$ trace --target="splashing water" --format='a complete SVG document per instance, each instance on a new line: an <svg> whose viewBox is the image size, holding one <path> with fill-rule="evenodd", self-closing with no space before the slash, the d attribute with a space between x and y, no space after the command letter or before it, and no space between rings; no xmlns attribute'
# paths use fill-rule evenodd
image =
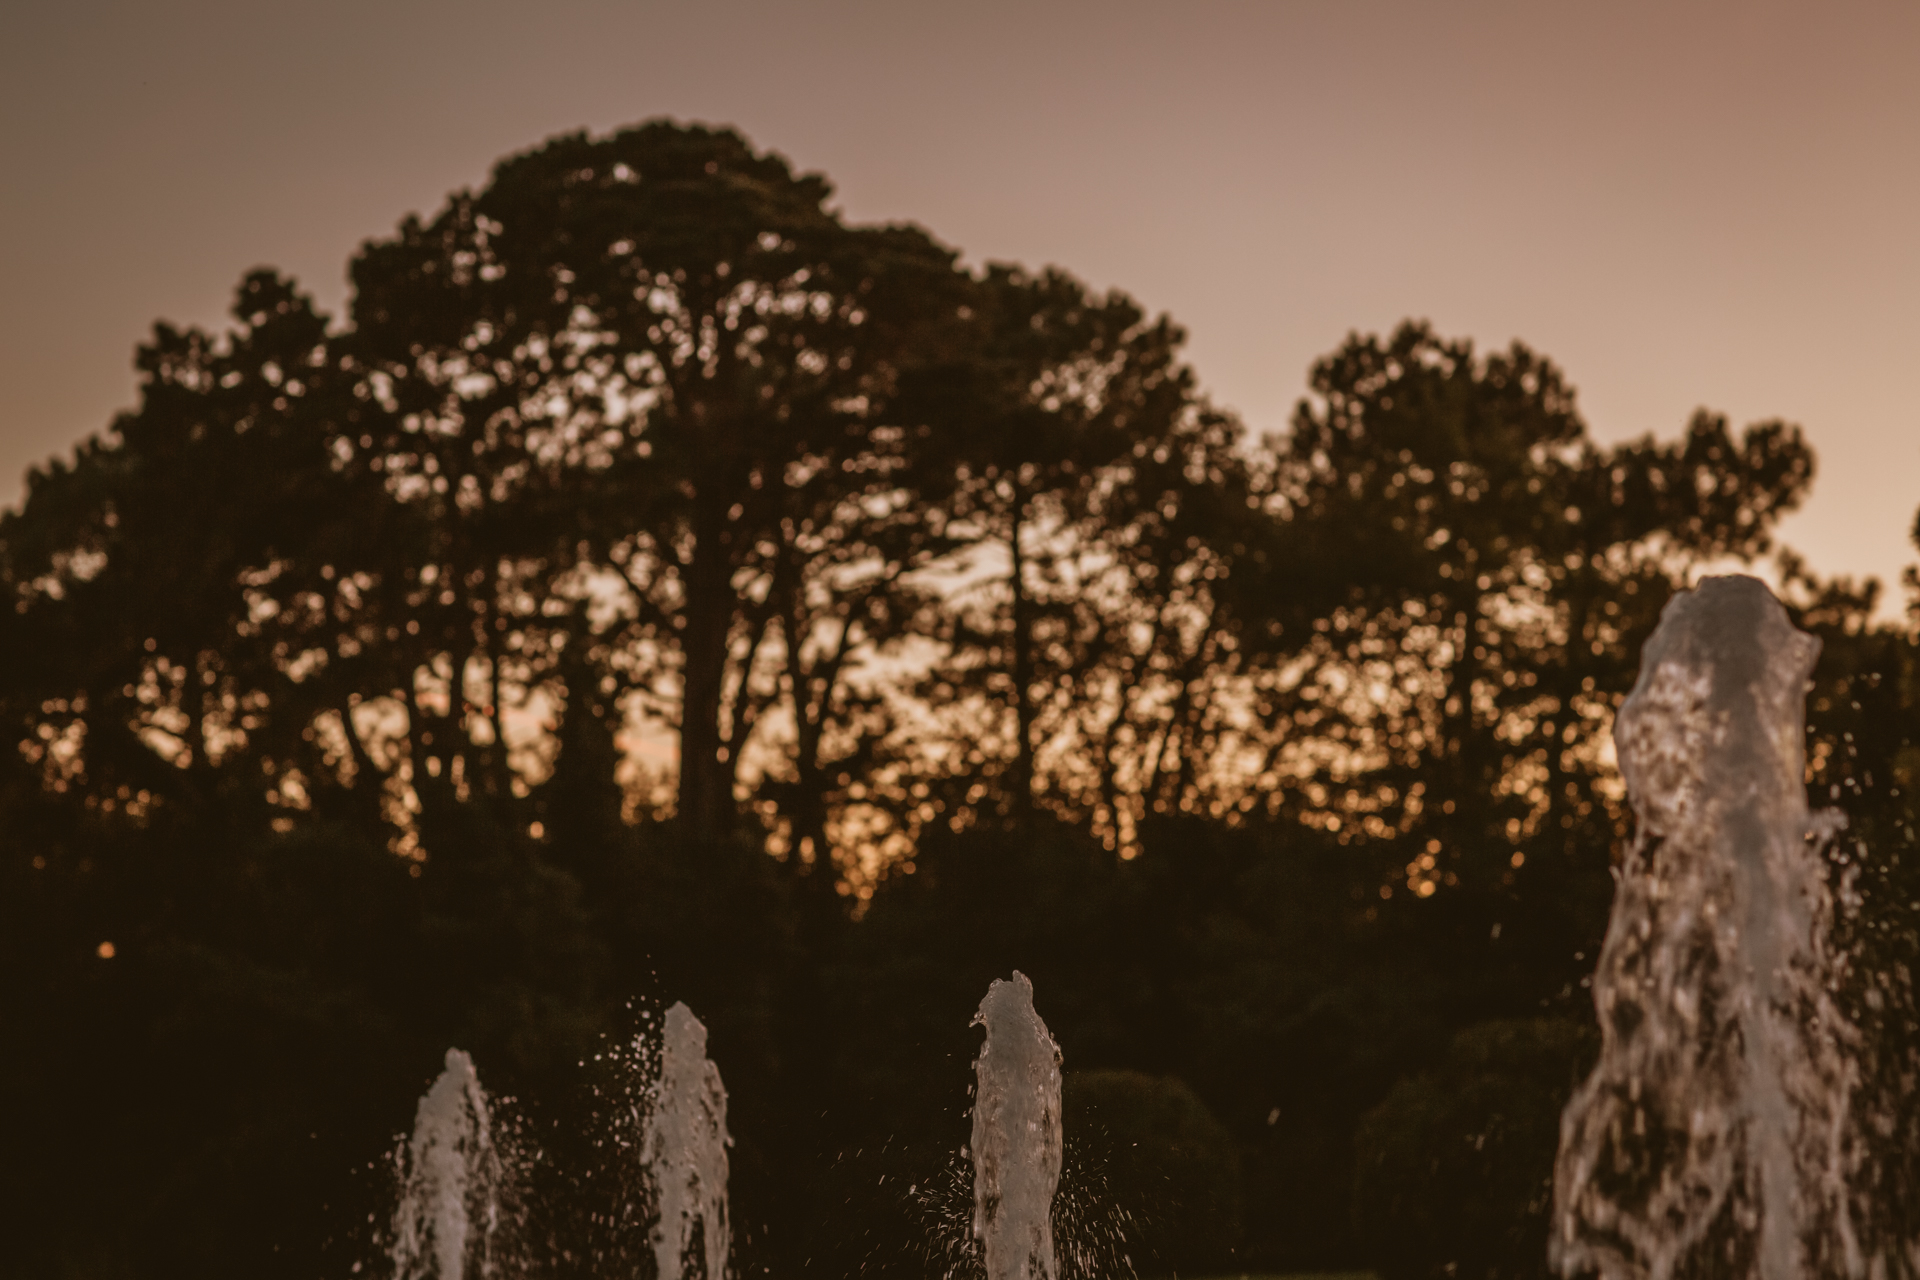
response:
<svg viewBox="0 0 1920 1280"><path fill-rule="evenodd" d="M975 1064L977 1080L972 1132L975 1185L974 1235L983 1242L988 1280L1058 1280L1051 1221L1052 1204L1060 1179L1063 1159L1060 1050L1033 1007L1031 982L1017 970L1010 981L994 980L972 1023L986 1027L985 1040Z"/></svg>
<svg viewBox="0 0 1920 1280"><path fill-rule="evenodd" d="M1640 676L1617 718L1614 739L1636 817L1637 833L1620 869L1609 929L1592 983L1604 1041L1600 1061L1563 1114L1551 1259L1561 1274L1632 1280L1704 1275L1749 1280L1864 1274L1846 1187L1859 1150L1849 1115L1853 1078L1846 1051L1857 1037L1831 998L1841 966L1826 942L1833 911L1823 852L1841 820L1809 812L1804 797L1804 696L1820 642L1794 628L1779 603L1756 578L1710 578L1670 602L1643 653Z"/></svg>
<svg viewBox="0 0 1920 1280"><path fill-rule="evenodd" d="M641 1156L654 1194L657 1217L650 1236L659 1280L681 1280L683 1261L695 1239L697 1222L705 1280L724 1280L730 1248L727 1189L729 1137L726 1124L727 1096L717 1067L706 1056L707 1030L684 1003L676 1003L666 1011L660 1049L659 1078L643 1124Z"/></svg>
<svg viewBox="0 0 1920 1280"><path fill-rule="evenodd" d="M1052 1204L1053 1241L1059 1280L1139 1280L1129 1250L1129 1233L1138 1222L1133 1211L1110 1196L1104 1166L1078 1158L1070 1145L1065 1149L1061 1179ZM905 1188L903 1203L919 1224L921 1234L906 1256L919 1275L947 1280L977 1280L983 1273L982 1241L973 1234L975 1179L970 1146L964 1148Z"/></svg>
<svg viewBox="0 0 1920 1280"><path fill-rule="evenodd" d="M403 1175L402 1192L392 1220L389 1253L394 1280L464 1280L470 1256L476 1264L473 1274L487 1276L489 1246L499 1223L503 1167L491 1130L488 1103L468 1054L449 1048L442 1073L418 1105L413 1133L395 1154Z"/></svg>

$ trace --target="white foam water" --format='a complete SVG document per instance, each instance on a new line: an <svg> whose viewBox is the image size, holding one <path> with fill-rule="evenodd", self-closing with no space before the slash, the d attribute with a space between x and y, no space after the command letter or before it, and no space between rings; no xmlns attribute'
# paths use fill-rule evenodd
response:
<svg viewBox="0 0 1920 1280"><path fill-rule="evenodd" d="M699 1245L694 1257L704 1265L704 1280L724 1280L731 1246L728 1212L727 1097L717 1066L706 1057L707 1029L683 1002L667 1009L660 1044L658 1077L642 1118L641 1156L654 1201L655 1220L650 1235L659 1280L681 1280L691 1245Z"/></svg>
<svg viewBox="0 0 1920 1280"><path fill-rule="evenodd" d="M975 1064L976 1078L971 1147L975 1173L973 1233L984 1245L987 1280L1058 1280L1051 1216L1062 1168L1061 1052L1033 1007L1031 982L1017 970L1010 981L994 980L972 1023L985 1027L985 1039Z"/></svg>
<svg viewBox="0 0 1920 1280"><path fill-rule="evenodd" d="M394 1280L455 1280L490 1274L489 1247L500 1222L503 1164L494 1141L487 1099L467 1053L449 1048L443 1072L419 1102L413 1132L395 1153L402 1189L390 1226L389 1258Z"/></svg>
<svg viewBox="0 0 1920 1280"><path fill-rule="evenodd" d="M1860 1148L1850 1117L1852 1028L1833 1002L1841 964L1827 942L1834 909L1823 849L1840 820L1810 812L1805 801L1804 698L1820 642L1793 627L1783 607L1756 578L1710 578L1670 602L1645 649L1638 681L1619 712L1613 737L1638 827L1623 863L1593 988L1603 1039L1599 1063L1565 1109L1556 1175L1551 1261L1563 1275L1638 1280L1707 1276L1729 1280L1785 1280L1866 1273L1847 1190Z"/></svg>

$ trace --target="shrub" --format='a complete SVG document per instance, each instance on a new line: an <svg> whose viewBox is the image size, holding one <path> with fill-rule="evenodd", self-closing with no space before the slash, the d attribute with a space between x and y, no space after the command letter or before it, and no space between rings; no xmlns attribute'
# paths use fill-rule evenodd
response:
<svg viewBox="0 0 1920 1280"><path fill-rule="evenodd" d="M1078 1270L1075 1254L1099 1253L1110 1241L1101 1238L1114 1231L1133 1268L1142 1276L1200 1272L1226 1264L1240 1236L1240 1165L1230 1136L1191 1089L1178 1079L1124 1070L1094 1070L1067 1074L1062 1086L1067 1165L1061 1196L1056 1202L1056 1232L1067 1271Z"/></svg>
<svg viewBox="0 0 1920 1280"><path fill-rule="evenodd" d="M1591 1066L1598 1039L1592 1028L1562 1019L1488 1022L1459 1033L1438 1069L1403 1081L1363 1119L1356 1137L1355 1224L1370 1261L1387 1280L1426 1280L1430 1277L1481 1280L1530 1280L1547 1277L1546 1246L1561 1113L1579 1076Z"/></svg>

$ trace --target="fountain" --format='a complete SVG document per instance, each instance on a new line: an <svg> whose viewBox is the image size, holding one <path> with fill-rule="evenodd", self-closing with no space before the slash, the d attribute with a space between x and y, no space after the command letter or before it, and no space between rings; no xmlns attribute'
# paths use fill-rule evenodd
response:
<svg viewBox="0 0 1920 1280"><path fill-rule="evenodd" d="M1063 1163L1060 1050L1033 1007L1031 982L1016 970L1011 981L994 980L972 1023L985 1027L985 1039L975 1064L977 1078L971 1141L975 1172L973 1234L984 1245L987 1280L1058 1280L1051 1217Z"/></svg>
<svg viewBox="0 0 1920 1280"><path fill-rule="evenodd" d="M1623 863L1593 987L1603 1040L1599 1063L1565 1109L1556 1175L1551 1261L1562 1274L1626 1280L1703 1276L1764 1280L1866 1274L1847 1187L1861 1150L1850 1115L1852 1028L1831 999L1841 965L1826 941L1834 907L1823 852L1841 820L1809 811L1804 798L1804 696L1820 642L1794 628L1779 601L1755 578L1709 578L1670 602L1644 651L1638 681L1618 714L1614 736L1638 829Z"/></svg>
<svg viewBox="0 0 1920 1280"><path fill-rule="evenodd" d="M1856 1066L1862 1038L1834 1002L1846 965L1828 941L1836 907L1825 853L1842 820L1806 806L1803 698L1820 643L1792 626L1783 607L1755 578L1711 578L1670 602L1643 653L1640 677L1618 714L1614 737L1638 829L1619 869L1610 925L1592 982L1603 1039L1599 1061L1563 1113L1548 1261L1561 1275L1613 1280L1771 1280L1890 1275L1859 1186L1872 1185ZM1052 1219L1063 1166L1060 1049L1034 1009L1032 983L1018 972L992 983L973 1021L986 1031L974 1068L972 1237L984 1254L986 1280L1060 1280ZM635 1064L658 1064L633 1111L651 1213L649 1242L659 1280L725 1280L729 1260L727 1096L700 1022L683 1003L667 1009L659 1039L637 1038ZM486 1274L503 1179L486 1103L466 1054L451 1050L400 1156L405 1182L389 1248L396 1280ZM1917 1254L1892 1260L1892 1274L1909 1274Z"/></svg>
<svg viewBox="0 0 1920 1280"><path fill-rule="evenodd" d="M395 1153L402 1180L400 1197L391 1222L388 1254L394 1280L463 1280L471 1257L476 1275L488 1275L489 1248L498 1225L505 1169L492 1134L487 1099L467 1053L449 1048L443 1071L418 1106L413 1134Z"/></svg>
<svg viewBox="0 0 1920 1280"><path fill-rule="evenodd" d="M717 1067L706 1058L706 1028L683 1003L667 1009L660 1038L635 1037L632 1056L618 1056L647 1081L628 1115L637 1133L644 1197L634 1210L652 1222L647 1236L658 1280L725 1280L731 1244L728 1210L727 1097ZM499 1233L504 1207L515 1189L511 1173L520 1163L509 1158L468 1054L450 1048L442 1073L419 1103L414 1131L394 1152L401 1193L386 1238L392 1280L465 1280L502 1271ZM594 1220L613 1230L613 1217ZM505 1273L520 1274L509 1261ZM585 1256L606 1257L591 1248Z"/></svg>
<svg viewBox="0 0 1920 1280"><path fill-rule="evenodd" d="M680 1280L690 1247L698 1242L705 1280L724 1280L730 1248L727 1185L729 1171L727 1149L731 1144L726 1125L727 1096L717 1066L706 1057L707 1029L683 1002L667 1009L660 1044L659 1076L643 1120L641 1154L654 1200L655 1221L650 1236L659 1280Z"/></svg>

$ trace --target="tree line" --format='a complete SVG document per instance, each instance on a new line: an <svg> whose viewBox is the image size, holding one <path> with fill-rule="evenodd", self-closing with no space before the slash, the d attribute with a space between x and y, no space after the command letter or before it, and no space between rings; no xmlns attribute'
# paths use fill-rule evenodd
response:
<svg viewBox="0 0 1920 1280"><path fill-rule="evenodd" d="M1568 1070L1627 817L1605 736L1662 604L1703 567L1754 560L1811 485L1815 459L1797 427L1696 414L1676 440L1593 441L1563 372L1524 345L1485 354L1422 323L1350 338L1316 365L1288 429L1260 440L1201 392L1172 321L1057 270L971 265L919 227L848 224L826 183L728 132L656 122L606 137L556 137L355 255L349 313L335 320L274 271L242 279L226 333L159 326L139 351L140 401L103 436L31 474L23 505L0 519L0 711L11 1112L9 1249L42 1274L304 1273L382 1194L363 1170L451 1037L526 1097L560 1096L635 997L703 998L737 1104L745 1258L774 1268L895 1266L918 1229L868 1196L860 1211L898 1226L895 1245L829 1243L817 1169L889 1135L901 1171L932 1157L965 1084L966 1015L988 976L1022 966L1070 1059L1108 1072L1081 1091L1115 1113L1212 1114L1243 1214L1163 1250L1166 1266L1372 1262L1415 1274L1430 1261L1383 1258L1347 1202L1369 1176L1362 1113L1445 1060L1456 1032ZM1784 560L1789 604L1828 641L1810 784L1885 850L1854 873L1900 901L1913 649L1904 629L1874 625L1874 586L1821 581ZM1912 941L1905 920L1869 906L1846 926L1885 959ZM1539 1218L1500 1201L1522 1244Z"/></svg>

